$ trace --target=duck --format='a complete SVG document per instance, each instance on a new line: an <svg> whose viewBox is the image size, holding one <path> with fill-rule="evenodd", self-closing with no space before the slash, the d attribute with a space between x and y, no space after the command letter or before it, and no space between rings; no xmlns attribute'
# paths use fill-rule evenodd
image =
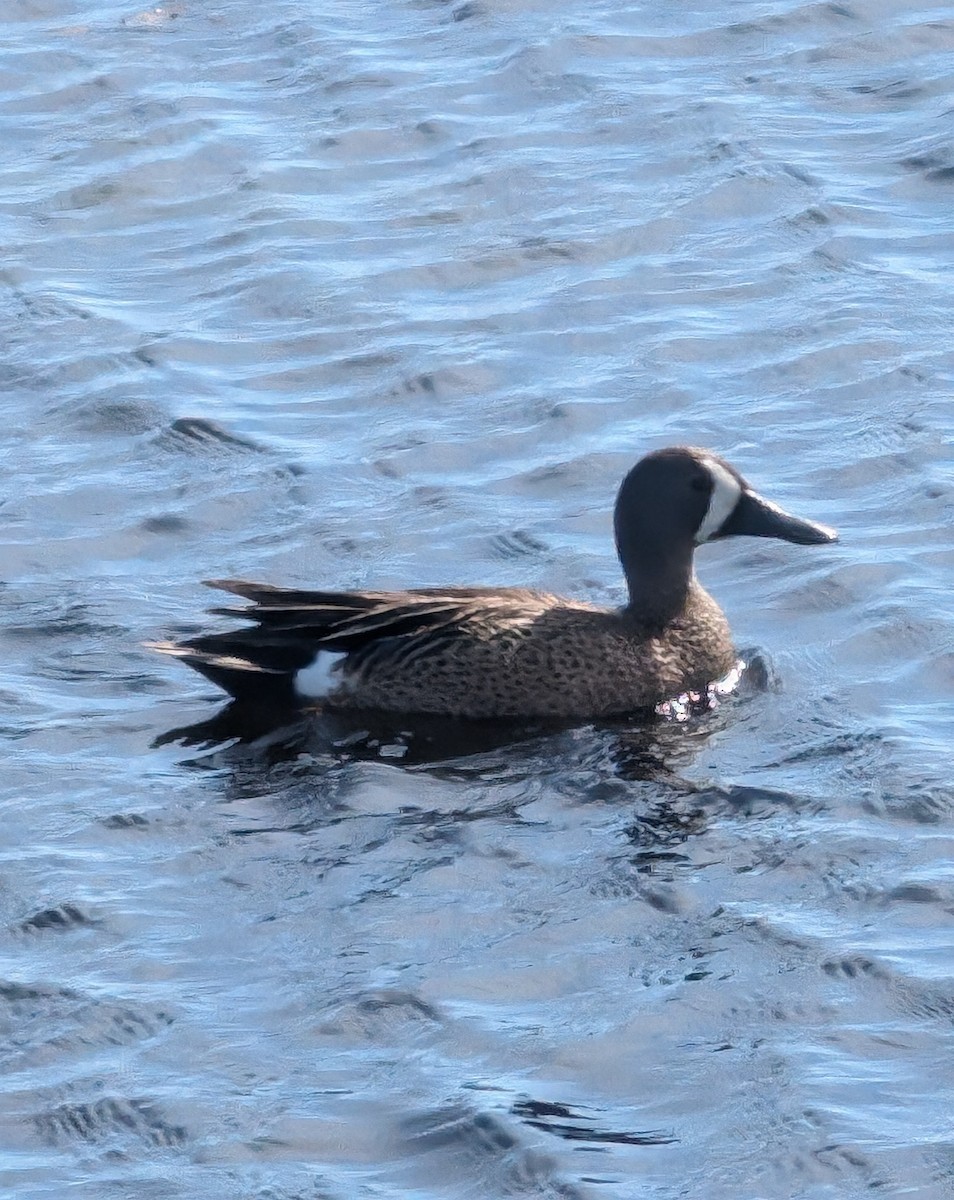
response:
<svg viewBox="0 0 954 1200"><path fill-rule="evenodd" d="M154 644L155 649L178 658L216 684L241 705L461 718L581 721L624 717L718 681L736 666L737 656L726 615L695 577L694 556L698 546L736 536L774 538L801 545L835 543L838 534L828 526L794 516L761 496L731 464L710 449L673 445L644 455L621 481L614 507L615 546L627 587L626 603L613 608L520 587L425 587L399 591L318 591L233 579L207 580L206 585L251 602L245 607L214 607L211 612L252 622L244 628Z"/></svg>

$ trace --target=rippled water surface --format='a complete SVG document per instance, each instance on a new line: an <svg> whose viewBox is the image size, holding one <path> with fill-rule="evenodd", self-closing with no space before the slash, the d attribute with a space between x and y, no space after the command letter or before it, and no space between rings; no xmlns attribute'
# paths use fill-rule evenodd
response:
<svg viewBox="0 0 954 1200"><path fill-rule="evenodd" d="M0 702L4 754L0 894L0 1186L17 1198L290 1200L700 1197L714 1199L954 1195L954 753L952 377L954 373L954 7L938 4L702 0L689 4L402 0L396 3L192 0L143 11L114 0L7 0L0 22L0 207L4 466ZM739 695L709 715L653 728L575 729L492 745L469 733L420 755L309 729L282 745L187 748L161 735L216 714L211 685L141 643L212 626L201 578L234 575L334 588L448 583L531 584L610 604L623 596L608 514L619 477L645 450L677 441L715 447L780 503L841 530L833 548L738 540L703 549L698 565L755 666Z"/></svg>

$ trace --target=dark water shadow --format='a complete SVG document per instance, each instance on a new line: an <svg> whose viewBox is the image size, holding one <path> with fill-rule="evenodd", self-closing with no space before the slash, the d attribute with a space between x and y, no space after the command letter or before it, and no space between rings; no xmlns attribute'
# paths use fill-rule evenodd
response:
<svg viewBox="0 0 954 1200"><path fill-rule="evenodd" d="M601 1126L599 1114L568 1105L524 1097L516 1101L511 1108L511 1113L531 1127L565 1140L593 1145L608 1144L645 1146L671 1144L679 1140L673 1133L663 1130L620 1130Z"/></svg>

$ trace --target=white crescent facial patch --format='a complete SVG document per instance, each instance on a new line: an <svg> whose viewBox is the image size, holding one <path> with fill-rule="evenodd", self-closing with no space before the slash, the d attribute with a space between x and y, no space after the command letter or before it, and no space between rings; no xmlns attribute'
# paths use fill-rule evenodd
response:
<svg viewBox="0 0 954 1200"><path fill-rule="evenodd" d="M719 529L735 508L742 491L741 484L722 464L711 458L702 458L702 462L709 472L713 482L713 487L707 511L695 535L695 544L702 544L709 540Z"/></svg>

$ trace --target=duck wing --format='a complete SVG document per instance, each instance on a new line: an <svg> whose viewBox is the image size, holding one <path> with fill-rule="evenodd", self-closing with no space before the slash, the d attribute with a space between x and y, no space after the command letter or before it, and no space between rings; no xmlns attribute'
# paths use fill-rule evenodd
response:
<svg viewBox="0 0 954 1200"><path fill-rule="evenodd" d="M522 625L560 601L552 595L519 588L425 588L394 592L384 591L330 592L288 589L236 580L214 580L206 584L253 601L248 607L216 607L211 612L254 621L263 630L296 634L316 648L351 652L381 638L414 637L466 628L472 637L482 629Z"/></svg>
<svg viewBox="0 0 954 1200"><path fill-rule="evenodd" d="M266 703L295 703L294 675L313 663L321 650L348 654L347 671L368 672L385 663L392 669L447 649L449 643L464 638L483 640L504 635L516 636L560 600L552 595L519 588L424 588L398 592L376 591L336 592L301 590L239 580L213 580L206 585L252 601L245 607L216 607L210 611L255 623L248 628L199 636L177 643L160 643L153 648L178 657L238 699Z"/></svg>

